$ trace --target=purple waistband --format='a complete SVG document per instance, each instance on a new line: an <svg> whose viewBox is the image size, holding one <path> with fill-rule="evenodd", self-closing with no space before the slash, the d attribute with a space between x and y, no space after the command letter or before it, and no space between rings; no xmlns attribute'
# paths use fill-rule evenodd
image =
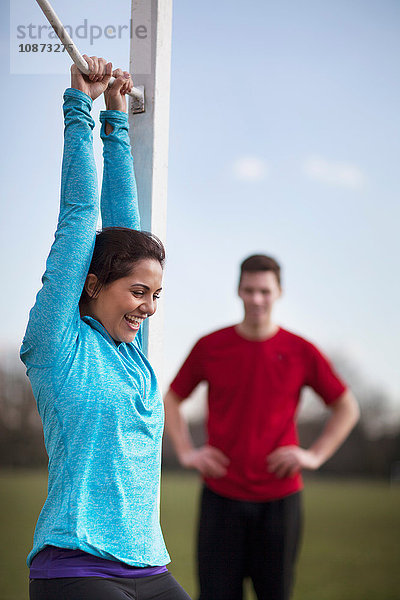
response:
<svg viewBox="0 0 400 600"><path fill-rule="evenodd" d="M135 567L121 562L101 558L79 550L64 549L52 546L47 546L35 556L30 567L30 579L45 579L75 577L90 577L92 576L108 578L120 577L125 578L135 578L146 577L162 573L167 572L166 566Z"/></svg>

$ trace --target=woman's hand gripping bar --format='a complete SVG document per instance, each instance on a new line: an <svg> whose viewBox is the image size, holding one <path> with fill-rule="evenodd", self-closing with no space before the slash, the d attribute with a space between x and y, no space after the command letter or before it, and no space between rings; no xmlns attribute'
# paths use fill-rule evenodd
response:
<svg viewBox="0 0 400 600"><path fill-rule="evenodd" d="M53 8L48 0L36 0L41 9L63 45L74 63L83 74L88 75L91 73L87 63L82 56L58 17ZM133 104L132 108L134 113L144 112L144 89L142 85L138 87L133 87L129 94L133 99ZM115 80L112 76L109 84L111 87Z"/></svg>

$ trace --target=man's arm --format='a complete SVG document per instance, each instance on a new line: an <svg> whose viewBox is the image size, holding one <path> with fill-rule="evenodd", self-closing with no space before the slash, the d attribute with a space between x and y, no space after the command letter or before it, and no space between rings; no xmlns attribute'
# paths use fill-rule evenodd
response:
<svg viewBox="0 0 400 600"><path fill-rule="evenodd" d="M316 470L331 457L345 440L359 419L359 407L351 391L347 389L336 401L329 406L331 414L321 434L314 442L309 449L304 449L297 446L285 446L278 448L267 457L267 467L269 471L274 473L280 478L292 476L303 469Z"/></svg>
<svg viewBox="0 0 400 600"><path fill-rule="evenodd" d="M171 388L164 399L165 407L165 430L173 445L180 464L186 468L193 468L199 471L203 476L219 478L225 476L229 460L219 449L208 445L205 445L199 448L195 448L186 422L181 413L180 408L181 399Z"/></svg>

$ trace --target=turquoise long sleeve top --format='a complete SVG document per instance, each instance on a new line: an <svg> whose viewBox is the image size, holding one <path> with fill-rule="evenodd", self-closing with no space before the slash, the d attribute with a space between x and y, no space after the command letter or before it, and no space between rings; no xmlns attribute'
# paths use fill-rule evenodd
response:
<svg viewBox="0 0 400 600"><path fill-rule="evenodd" d="M137 567L163 565L169 562L159 522L159 499L161 448L164 414L162 400L155 374L142 350L140 330L133 343L116 344L102 325L92 317L80 317L79 301L92 257L99 209L96 172L92 144L93 120L90 115L92 102L89 96L75 89L67 89L64 96L65 138L62 171L60 211L57 229L42 280L43 285L32 308L21 351L43 424L45 443L49 459L48 494L37 523L32 550L27 559L29 567L34 556L47 545L81 550L103 558L121 561ZM138 229L140 225L126 114L116 111L102 111L100 118L102 123L101 134L104 144L104 172L101 199L102 226L120 226ZM114 127L111 134L105 135L106 120Z"/></svg>

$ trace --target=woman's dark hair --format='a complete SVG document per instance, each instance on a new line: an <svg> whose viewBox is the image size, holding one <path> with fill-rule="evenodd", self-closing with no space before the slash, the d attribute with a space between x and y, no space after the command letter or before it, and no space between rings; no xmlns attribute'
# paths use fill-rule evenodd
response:
<svg viewBox="0 0 400 600"><path fill-rule="evenodd" d="M281 285L281 268L278 262L273 258L269 256L263 255L252 255L244 260L241 264L240 269L240 276L239 285L244 272L249 272L270 271L274 273L277 279L279 286Z"/></svg>
<svg viewBox="0 0 400 600"><path fill-rule="evenodd" d="M83 288L80 302L87 303L99 292L102 287L128 275L135 263L144 259L150 259L158 261L163 269L165 260L165 250L161 241L151 233L120 227L108 227L97 233L91 262L88 273L96 275L98 281L91 297Z"/></svg>

